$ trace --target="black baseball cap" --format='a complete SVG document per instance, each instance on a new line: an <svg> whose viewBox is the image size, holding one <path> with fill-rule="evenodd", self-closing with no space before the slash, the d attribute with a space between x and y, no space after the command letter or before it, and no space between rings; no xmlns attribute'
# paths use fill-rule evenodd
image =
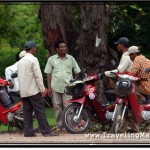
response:
<svg viewBox="0 0 150 150"><path fill-rule="evenodd" d="M128 48L129 46L129 39L125 37L121 37L118 41L114 43L115 45L122 44L126 47Z"/></svg>
<svg viewBox="0 0 150 150"><path fill-rule="evenodd" d="M26 42L24 48L25 46L25 50L27 50L33 47L35 47L39 46L32 41L28 41Z"/></svg>

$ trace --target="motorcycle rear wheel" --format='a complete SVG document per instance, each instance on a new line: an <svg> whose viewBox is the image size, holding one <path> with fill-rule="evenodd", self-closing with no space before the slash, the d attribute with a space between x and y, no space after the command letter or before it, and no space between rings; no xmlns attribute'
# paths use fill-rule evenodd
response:
<svg viewBox="0 0 150 150"><path fill-rule="evenodd" d="M119 127L122 122L121 121L122 114L123 110L123 105L117 105L116 110L116 112L114 118L112 127L112 131L114 134L118 132Z"/></svg>
<svg viewBox="0 0 150 150"><path fill-rule="evenodd" d="M69 105L64 109L63 114L63 119L62 124L63 122L63 127L70 133L74 134L85 133L88 129L90 125L91 121L91 116L89 110L85 107L84 106L80 115L79 119L76 120L75 118L76 118L80 109L81 105L82 104L75 103L73 103Z"/></svg>

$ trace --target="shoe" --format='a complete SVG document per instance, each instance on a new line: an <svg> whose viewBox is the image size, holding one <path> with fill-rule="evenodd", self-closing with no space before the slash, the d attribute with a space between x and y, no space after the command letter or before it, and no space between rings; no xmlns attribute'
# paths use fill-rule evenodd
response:
<svg viewBox="0 0 150 150"><path fill-rule="evenodd" d="M45 137L54 136L58 136L59 134L59 133L51 131L52 132L50 132L42 135Z"/></svg>
<svg viewBox="0 0 150 150"><path fill-rule="evenodd" d="M32 135L23 135L26 137L36 137L38 135L34 134L30 134Z"/></svg>
<svg viewBox="0 0 150 150"><path fill-rule="evenodd" d="M62 128L54 127L53 126L52 131L61 132L62 130Z"/></svg>

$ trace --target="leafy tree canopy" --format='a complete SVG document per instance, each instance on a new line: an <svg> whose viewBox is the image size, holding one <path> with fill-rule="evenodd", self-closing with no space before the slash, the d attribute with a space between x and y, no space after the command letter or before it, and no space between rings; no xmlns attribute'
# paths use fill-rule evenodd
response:
<svg viewBox="0 0 150 150"><path fill-rule="evenodd" d="M34 40L39 46L37 56L40 62L41 67L43 72L48 56L48 52L44 47L43 40L43 36L41 32L41 27L40 22L38 18L38 12L40 3L25 3L21 2L13 3L2 3L1 1L0 6L0 46L0 65L1 63L0 72L0 76L4 76L4 71L7 66L12 65L15 61L15 56L17 52L23 50L25 41L30 40ZM109 7L111 7L111 11L110 26L109 31L107 36L107 40L110 46L116 49L113 44L119 37L124 36L128 37L133 45L140 46L142 51L146 56L150 58L150 37L149 39L150 32L149 28L150 24L150 3L143 3L145 2L140 3L136 2L137 3L115 3L108 3ZM79 7L73 2L72 9L75 20L75 24L78 30L80 25L79 14Z"/></svg>

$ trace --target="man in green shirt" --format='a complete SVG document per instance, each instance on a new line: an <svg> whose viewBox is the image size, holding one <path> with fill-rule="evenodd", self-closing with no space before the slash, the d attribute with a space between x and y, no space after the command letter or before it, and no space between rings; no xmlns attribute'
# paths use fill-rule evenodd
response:
<svg viewBox="0 0 150 150"><path fill-rule="evenodd" d="M46 65L45 70L44 72L47 73L48 92L48 96L52 96L52 100L53 106L55 110L56 125L56 129L57 131L61 131L62 129L62 113L64 106L64 102L72 98L64 92L66 87L71 79L73 79L74 74L77 77L80 72L81 71L75 59L70 55L66 53L67 51L66 45L64 41L62 40L55 42L55 47L57 52L58 53L50 57L49 58Z"/></svg>

